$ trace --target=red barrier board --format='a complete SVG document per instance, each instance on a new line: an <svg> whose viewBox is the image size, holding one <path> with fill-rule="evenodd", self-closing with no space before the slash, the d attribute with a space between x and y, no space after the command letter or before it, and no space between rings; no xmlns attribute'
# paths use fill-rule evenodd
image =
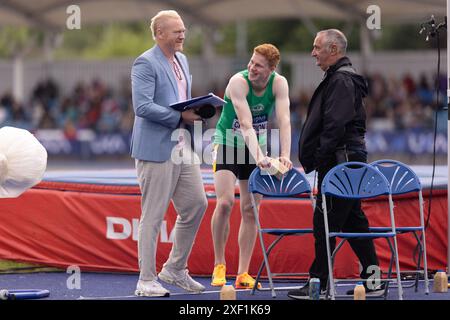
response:
<svg viewBox="0 0 450 320"><path fill-rule="evenodd" d="M137 230L140 214L140 195L132 192L121 194L87 191L66 191L34 188L15 199L0 199L0 258L63 267L77 265L83 270L126 271L138 271L137 260ZM310 202L304 199L264 199L261 208L262 225L268 227L312 227L312 208ZM435 190L433 194L432 213L427 233L428 266L430 270L444 269L446 265L447 239L447 190ZM273 252L270 257L272 272L307 272L314 256L314 240L312 235L285 238ZM210 224L216 201L214 197L208 197L209 205L199 230L188 265L190 272L196 275L210 275L213 268L214 258ZM238 246L237 241L240 218L238 197L231 216L230 235L226 250L227 272L231 275L237 272ZM161 229L157 253L157 269L160 270L168 255L172 246L171 237L176 215L171 204ZM339 277L350 277L358 274L358 261L347 243L337 257L335 274ZM363 202L363 206L372 225L386 225L388 215L386 198ZM398 226L411 221L411 214L418 206L415 195L401 196L395 200L395 210ZM410 235L400 235L398 239L400 254L401 269L414 269L412 252L416 244L415 239ZM376 246L382 269L386 271L389 261L390 255L386 240L376 240ZM257 240L250 268L250 274L256 274L262 259L261 249ZM425 216L428 216L428 197L425 191Z"/></svg>

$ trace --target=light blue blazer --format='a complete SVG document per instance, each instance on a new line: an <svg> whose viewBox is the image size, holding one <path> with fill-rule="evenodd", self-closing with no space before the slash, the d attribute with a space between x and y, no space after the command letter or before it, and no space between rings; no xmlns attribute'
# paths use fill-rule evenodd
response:
<svg viewBox="0 0 450 320"><path fill-rule="evenodd" d="M172 150L177 143L176 139L171 140L171 136L173 131L178 128L181 122L181 112L173 110L169 105L178 102L178 86L171 66L158 45L156 45L145 52L136 59L131 70L132 100L135 117L131 140L131 156L136 159L157 162L164 162L170 158ZM187 82L187 97L191 99L191 77L187 59L184 54L177 52L176 57L182 69L183 75Z"/></svg>

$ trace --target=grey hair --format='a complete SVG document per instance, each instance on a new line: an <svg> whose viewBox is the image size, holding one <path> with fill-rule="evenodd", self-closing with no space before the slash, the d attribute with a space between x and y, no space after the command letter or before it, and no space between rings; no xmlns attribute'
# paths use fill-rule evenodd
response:
<svg viewBox="0 0 450 320"><path fill-rule="evenodd" d="M338 50L339 53L344 54L346 53L347 45L347 39L346 37L340 30L336 29L326 29L328 30L323 30L318 32L317 35L324 34L326 39L326 42L329 48L333 43L337 46Z"/></svg>
<svg viewBox="0 0 450 320"><path fill-rule="evenodd" d="M181 19L180 15L174 10L162 10L157 13L151 20L150 28L152 33L153 39L156 40L156 33L158 28L166 18L179 18Z"/></svg>

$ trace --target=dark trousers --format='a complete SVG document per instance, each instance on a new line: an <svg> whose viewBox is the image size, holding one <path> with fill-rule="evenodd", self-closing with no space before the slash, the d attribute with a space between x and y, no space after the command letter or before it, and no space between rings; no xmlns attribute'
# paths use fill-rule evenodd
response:
<svg viewBox="0 0 450 320"><path fill-rule="evenodd" d="M367 219L362 209L360 200L346 199L331 197L327 197L328 225L331 232L368 232L369 224ZM316 206L314 211L313 224L315 243L315 259L310 268L309 273L311 278L319 278L323 288L328 280L328 269L324 220L322 206L321 184L327 172L338 163L335 161L331 161L318 169L318 192ZM369 274L366 273L368 267L372 265L379 265L374 245L372 239L351 239L348 242L362 264L363 270L361 273L361 278L368 278ZM367 162L367 157L365 152L354 152L346 154L348 161L352 161ZM336 245L335 238L330 238L330 248L332 254Z"/></svg>

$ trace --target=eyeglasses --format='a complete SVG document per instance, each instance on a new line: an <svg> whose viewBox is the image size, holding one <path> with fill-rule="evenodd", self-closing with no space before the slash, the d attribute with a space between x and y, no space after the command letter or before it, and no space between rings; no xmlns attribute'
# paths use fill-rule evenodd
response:
<svg viewBox="0 0 450 320"><path fill-rule="evenodd" d="M177 63L174 60L173 62L173 66L175 74L178 79L178 80L182 80L183 79L182 76L180 68L179 68Z"/></svg>

